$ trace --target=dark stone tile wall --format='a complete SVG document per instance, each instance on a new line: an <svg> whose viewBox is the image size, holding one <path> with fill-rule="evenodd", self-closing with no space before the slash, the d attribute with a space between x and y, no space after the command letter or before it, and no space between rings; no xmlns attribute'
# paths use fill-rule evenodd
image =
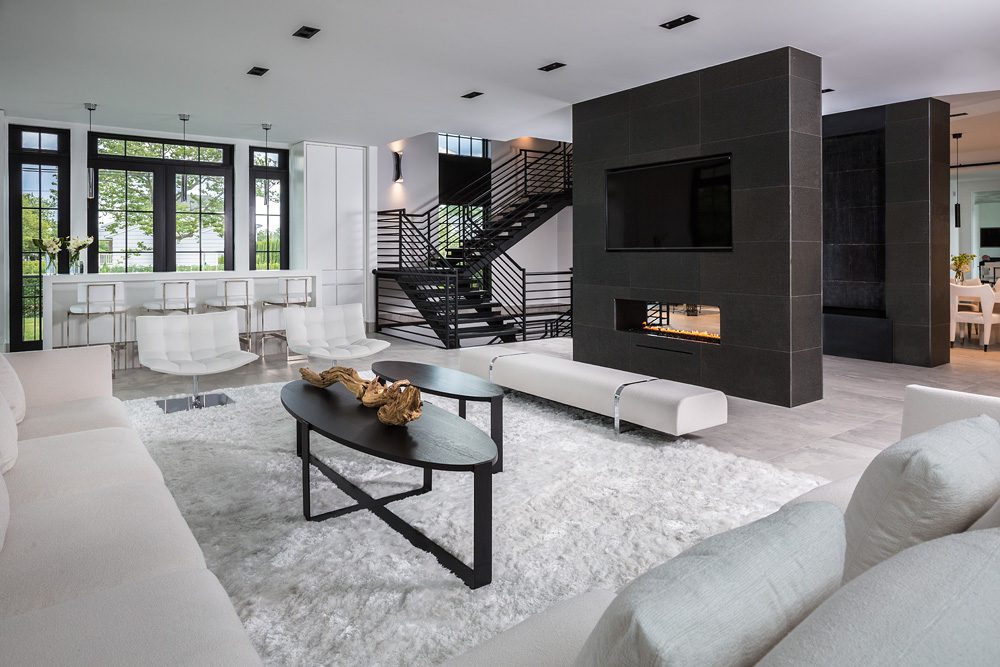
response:
<svg viewBox="0 0 1000 667"><path fill-rule="evenodd" d="M578 360L721 389L727 394L791 407L822 398L822 240L820 58L794 49L784 48L574 105L574 356ZM733 153L733 252L606 252L605 247L604 181L606 169L725 153ZM718 305L721 309L722 345L709 345L614 330L614 298Z"/></svg>
<svg viewBox="0 0 1000 667"><path fill-rule="evenodd" d="M949 186L948 175L949 105L936 99L927 98L824 116L824 306L864 309L875 303L876 287L870 281L872 267L881 272L884 315L891 323L892 362L932 367L949 362L948 321ZM877 247L879 224L869 227L871 211L882 208L883 262L880 267L877 255L858 260L859 248L845 249L845 245ZM874 177L856 175L858 171L869 172L873 164L881 168L884 185L880 193L873 188ZM875 136L882 137L882 156L877 161ZM853 213L865 216L855 227Z"/></svg>

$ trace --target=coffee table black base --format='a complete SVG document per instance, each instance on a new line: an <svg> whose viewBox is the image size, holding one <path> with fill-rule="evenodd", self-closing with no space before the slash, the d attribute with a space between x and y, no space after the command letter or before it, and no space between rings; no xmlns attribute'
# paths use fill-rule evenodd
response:
<svg viewBox="0 0 1000 667"><path fill-rule="evenodd" d="M297 452L302 461L303 513L306 520L319 522L363 510L370 511L415 546L435 556L439 563L460 578L469 588L474 589L490 584L492 579L492 466L485 464L474 469L474 492L473 567L468 565L385 507L388 503L432 491L432 469L423 468L423 485L419 488L375 499L310 453L310 428L308 423L297 422ZM356 501L355 505L312 515L310 495L310 474L313 465L342 491Z"/></svg>

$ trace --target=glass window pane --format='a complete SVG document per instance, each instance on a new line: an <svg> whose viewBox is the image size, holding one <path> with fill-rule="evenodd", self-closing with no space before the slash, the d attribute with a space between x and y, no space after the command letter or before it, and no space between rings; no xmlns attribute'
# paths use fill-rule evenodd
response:
<svg viewBox="0 0 1000 667"><path fill-rule="evenodd" d="M475 139L472 141L471 154L474 157L483 157L483 143L481 139Z"/></svg>
<svg viewBox="0 0 1000 667"><path fill-rule="evenodd" d="M50 151L58 151L59 147L58 142L58 135L53 133L40 133L40 149Z"/></svg>
<svg viewBox="0 0 1000 667"><path fill-rule="evenodd" d="M224 260L224 254L221 252L215 252L213 253L204 253L202 256L202 261L201 270L208 271L221 271L225 269Z"/></svg>
<svg viewBox="0 0 1000 667"><path fill-rule="evenodd" d="M176 160L187 160L196 161L198 158L198 148L194 146L177 144L164 144L164 158Z"/></svg>
<svg viewBox="0 0 1000 667"><path fill-rule="evenodd" d="M271 180L269 182L268 195L269 193L268 202L269 213L279 213L282 195L281 181L277 180Z"/></svg>
<svg viewBox="0 0 1000 667"><path fill-rule="evenodd" d="M125 152L125 141L120 139L100 138L97 139L97 151L101 154L123 156Z"/></svg>
<svg viewBox="0 0 1000 667"><path fill-rule="evenodd" d="M120 251L125 248L125 238L127 215L123 212L99 212L98 217L98 237L100 240L100 252L107 252Z"/></svg>
<svg viewBox="0 0 1000 667"><path fill-rule="evenodd" d="M438 134L438 147L439 153L447 153L447 136L443 134Z"/></svg>
<svg viewBox="0 0 1000 667"><path fill-rule="evenodd" d="M448 138L448 154L459 154L459 136L449 135Z"/></svg>
<svg viewBox="0 0 1000 667"><path fill-rule="evenodd" d="M130 253L127 260L127 272L153 272L153 253Z"/></svg>
<svg viewBox="0 0 1000 667"><path fill-rule="evenodd" d="M175 204L177 212L184 211L191 211L198 212L200 205L200 177L192 174L177 174L175 178L175 196L176 200Z"/></svg>
<svg viewBox="0 0 1000 667"><path fill-rule="evenodd" d="M40 184L41 206L54 208L58 206L58 197L59 187L58 178L59 172L58 167L46 165L41 167L40 172Z"/></svg>
<svg viewBox="0 0 1000 667"><path fill-rule="evenodd" d="M176 256L176 271L197 271L201 270L201 255L197 252L178 252Z"/></svg>
<svg viewBox="0 0 1000 667"><path fill-rule="evenodd" d="M29 132L25 131L21 133L22 142L21 143L23 149L34 150L38 150L40 140L38 132Z"/></svg>
<svg viewBox="0 0 1000 667"><path fill-rule="evenodd" d="M159 143L138 141L132 141L130 140L126 142L126 155L131 156L139 157L158 158L162 159L163 155L163 144Z"/></svg>
<svg viewBox="0 0 1000 667"><path fill-rule="evenodd" d="M225 228L223 215L212 215L206 214L202 216L201 225L201 251L216 251L220 252L225 249L224 242Z"/></svg>
<svg viewBox="0 0 1000 667"><path fill-rule="evenodd" d="M222 163L223 159L223 153L222 149L216 148L208 148L202 147L200 150L200 160L204 162Z"/></svg>
<svg viewBox="0 0 1000 667"><path fill-rule="evenodd" d="M200 250L200 216L196 213L177 213L175 217L175 237L176 249L178 253L196 251Z"/></svg>
<svg viewBox="0 0 1000 667"><path fill-rule="evenodd" d="M126 172L122 170L99 169L98 174L98 208L103 211L124 210L126 202Z"/></svg>
<svg viewBox="0 0 1000 667"><path fill-rule="evenodd" d="M129 213L127 219L126 250L133 251L151 252L153 249L153 217L152 213Z"/></svg>
<svg viewBox="0 0 1000 667"><path fill-rule="evenodd" d="M140 171L128 171L126 174L126 195L127 207L129 211L153 211L153 177L152 172Z"/></svg>
<svg viewBox="0 0 1000 667"><path fill-rule="evenodd" d="M21 176L22 206L29 207L35 207L40 205L40 166L26 164L21 166Z"/></svg>
<svg viewBox="0 0 1000 667"><path fill-rule="evenodd" d="M36 240L41 240L40 221L39 210L34 208L24 208L22 211L22 251L37 251L37 247L34 242Z"/></svg>
<svg viewBox="0 0 1000 667"><path fill-rule="evenodd" d="M268 238L268 216L259 214L256 217L256 251L265 251L269 248L267 246Z"/></svg>
<svg viewBox="0 0 1000 667"><path fill-rule="evenodd" d="M51 209L41 209L38 221L39 225L38 229L42 239L59 238L58 215L58 211Z"/></svg>
<svg viewBox="0 0 1000 667"><path fill-rule="evenodd" d="M203 176L200 183L201 203L201 210L205 212L218 213L224 212L225 196L225 178L222 176Z"/></svg>

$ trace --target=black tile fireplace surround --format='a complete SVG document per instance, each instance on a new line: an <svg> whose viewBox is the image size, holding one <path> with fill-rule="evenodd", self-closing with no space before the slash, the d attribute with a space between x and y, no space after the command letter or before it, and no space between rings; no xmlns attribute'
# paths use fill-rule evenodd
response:
<svg viewBox="0 0 1000 667"><path fill-rule="evenodd" d="M717 389L731 395L788 407L822 399L822 325L821 70L819 57L790 48L783 48L574 105L574 359ZM732 252L607 251L606 246L605 182L607 170L720 154L732 154ZM646 304L705 304L717 308L721 338L710 343L642 330L641 316ZM634 312L615 307L617 299L641 302ZM671 329L685 310L671 307Z"/></svg>

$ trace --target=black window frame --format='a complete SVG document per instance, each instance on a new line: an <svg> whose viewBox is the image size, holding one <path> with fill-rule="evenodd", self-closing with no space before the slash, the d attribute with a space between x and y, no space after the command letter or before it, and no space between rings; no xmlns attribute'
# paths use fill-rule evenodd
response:
<svg viewBox="0 0 1000 667"><path fill-rule="evenodd" d="M489 139L469 135L465 135L446 133L438 133L438 151L439 155L449 155L459 157L470 157L478 159L483 158L491 158L491 143ZM449 138L455 138L458 144L458 152L451 152L448 148L448 142ZM481 155L473 155L472 146L476 143L481 143ZM441 150L441 143L443 137L445 150ZM468 152L465 152L463 146L468 143Z"/></svg>
<svg viewBox="0 0 1000 667"><path fill-rule="evenodd" d="M71 134L69 129L12 124L8 128L9 227L8 231L9 287L9 351L39 350L43 345L43 339L40 333L37 341L24 341L23 252L22 193L22 166L27 163L57 167L59 188L57 205L58 217L58 235L63 238L71 234L70 215L70 196ZM57 135L57 150L27 149L22 147L22 132L37 132ZM57 273L68 273L69 262L67 253L59 252L57 266ZM41 281L39 277L39 310L43 307Z"/></svg>
<svg viewBox="0 0 1000 667"><path fill-rule="evenodd" d="M289 173L289 150L258 146L249 146L249 233L250 245L249 270L257 270L256 197L256 181L261 178L280 181L282 195L279 216L279 270L289 270ZM278 165L274 167L254 164L255 153L276 153L278 157Z"/></svg>
<svg viewBox="0 0 1000 667"><path fill-rule="evenodd" d="M147 171L153 173L153 272L176 272L176 201L174 196L167 196L167 192L174 193L173 184L177 175L186 174L192 176L223 176L225 188L224 207L224 271L231 271L235 269L234 208L234 145L138 135L128 135L99 132L88 132L88 167L94 169L95 198L88 200L88 234L98 240L88 248L88 273L99 273L99 175L101 169ZM222 162L206 162L178 159L104 154L97 151L98 139L106 139L222 149Z"/></svg>

